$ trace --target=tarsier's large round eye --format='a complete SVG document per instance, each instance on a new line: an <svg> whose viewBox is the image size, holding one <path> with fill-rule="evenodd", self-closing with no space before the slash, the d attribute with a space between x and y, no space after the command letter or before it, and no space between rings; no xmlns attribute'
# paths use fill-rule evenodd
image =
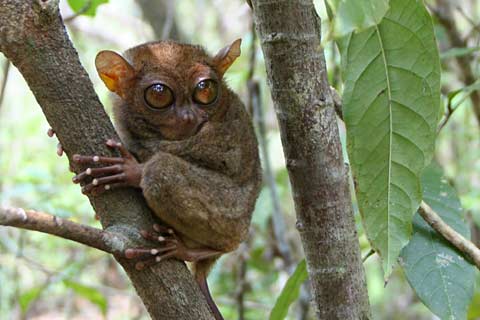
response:
<svg viewBox="0 0 480 320"><path fill-rule="evenodd" d="M213 80L209 79L207 80L203 80L198 83L195 88L193 96L193 100L197 103L201 104L206 105L213 103L216 99L218 94L218 86L216 82Z"/></svg>
<svg viewBox="0 0 480 320"><path fill-rule="evenodd" d="M168 86L158 83L159 84L154 84L147 88L144 93L144 97L146 102L149 106L153 108L160 109L165 108L169 106L174 102L174 98L172 90Z"/></svg>

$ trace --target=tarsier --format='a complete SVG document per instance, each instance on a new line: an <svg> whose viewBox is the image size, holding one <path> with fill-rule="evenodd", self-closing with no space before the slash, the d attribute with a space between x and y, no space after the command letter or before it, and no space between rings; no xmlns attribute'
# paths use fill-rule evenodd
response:
<svg viewBox="0 0 480 320"><path fill-rule="evenodd" d="M223 79L224 74L240 54L240 39L211 57L201 47L168 41L154 42L137 46L126 51L124 57L112 51L102 51L96 57L96 68L105 85L114 93L114 121L122 142L107 140L107 145L118 150L122 156L118 158L95 155L73 155L74 162L92 167L74 177L74 183L82 183L83 193L95 195L114 188L127 186L141 189L149 206L162 223L141 232L144 237L157 242L157 249L133 248L124 252L127 258L138 259L137 268L141 269L156 262L171 257L192 262L193 273L217 320L222 318L209 293L206 278L211 267L220 255L236 249L247 235L252 213L261 184L261 172L256 139L250 117L238 96L228 88Z"/></svg>

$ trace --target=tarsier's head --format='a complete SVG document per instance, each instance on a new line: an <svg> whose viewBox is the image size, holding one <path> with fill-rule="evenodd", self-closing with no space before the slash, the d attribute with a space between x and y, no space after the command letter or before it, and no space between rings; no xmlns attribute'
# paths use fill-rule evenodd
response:
<svg viewBox="0 0 480 320"><path fill-rule="evenodd" d="M166 41L143 44L128 50L123 57L112 51L102 51L97 55L95 63L98 73L108 88L126 102L123 107L130 110L123 110L133 117L143 129L158 133L166 140L181 140L195 135L207 121L211 121L225 113L227 106L228 90L223 81L223 75L240 54L241 39L220 50L214 57L209 56L201 47Z"/></svg>

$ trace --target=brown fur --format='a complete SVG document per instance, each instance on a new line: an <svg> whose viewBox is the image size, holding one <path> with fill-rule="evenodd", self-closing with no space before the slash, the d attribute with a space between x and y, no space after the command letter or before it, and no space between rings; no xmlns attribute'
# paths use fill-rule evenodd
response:
<svg viewBox="0 0 480 320"><path fill-rule="evenodd" d="M233 251L246 238L254 205L260 189L261 173L257 144L251 120L238 96L227 87L222 79L226 63L227 68L235 57L225 57L225 48L215 57L209 56L201 47L170 42L152 42L127 50L124 56L134 70L121 73L127 78L121 85L114 100L115 123L123 142L144 166L141 184L145 198L155 214L163 221L175 229L189 248L207 247L224 252ZM173 109L188 107L195 115L195 122L203 116L209 120L201 126L197 133L190 124L185 125L174 111L166 112L148 108L144 101L144 89L159 80L168 85L177 99ZM220 84L219 97L213 105L204 107L196 106L191 97L194 86L202 78L215 79ZM208 265L202 263L201 272L205 273L215 259L210 259Z"/></svg>

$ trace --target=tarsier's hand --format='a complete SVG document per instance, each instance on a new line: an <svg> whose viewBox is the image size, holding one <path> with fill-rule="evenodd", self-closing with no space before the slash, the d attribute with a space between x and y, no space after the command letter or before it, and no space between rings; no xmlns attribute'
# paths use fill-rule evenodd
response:
<svg viewBox="0 0 480 320"><path fill-rule="evenodd" d="M88 168L83 172L73 177L73 183L80 183L90 178L94 178L91 182L82 187L82 193L87 194L97 195L114 188L130 186L131 187L140 187L140 183L142 175L143 167L127 149L122 144L110 139L105 143L111 148L117 149L121 153L121 157L104 157L96 155L92 156L78 155L74 155L72 159L74 163L83 164L89 164L96 165L101 164L106 166L100 167Z"/></svg>
<svg viewBox="0 0 480 320"><path fill-rule="evenodd" d="M64 152L63 148L60 142L58 142L57 147L57 154L58 156L62 156ZM51 137L55 136L55 131L51 128L49 128L47 132L47 134L50 138Z"/></svg>

